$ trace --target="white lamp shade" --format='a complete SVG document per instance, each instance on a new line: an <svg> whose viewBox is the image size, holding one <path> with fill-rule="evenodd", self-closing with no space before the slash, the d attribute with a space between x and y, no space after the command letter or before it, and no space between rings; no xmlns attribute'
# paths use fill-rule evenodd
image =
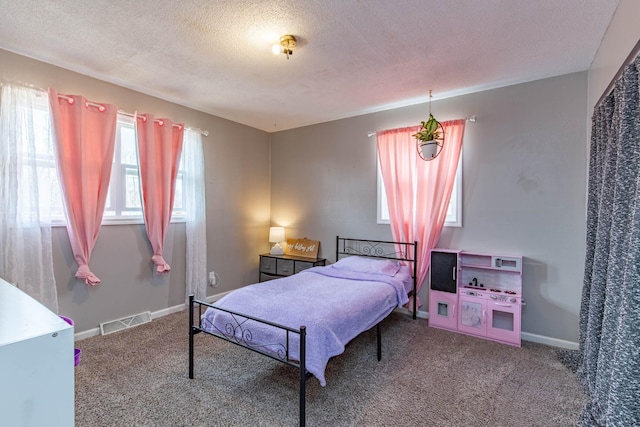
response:
<svg viewBox="0 0 640 427"><path fill-rule="evenodd" d="M270 229L269 238L269 242L274 243L281 242L285 241L285 232L284 227L271 227Z"/></svg>
<svg viewBox="0 0 640 427"><path fill-rule="evenodd" d="M276 244L271 248L270 254L275 255L284 255L284 250L279 244L279 242L283 242L285 240L285 236L284 227L270 227L269 238L269 242Z"/></svg>

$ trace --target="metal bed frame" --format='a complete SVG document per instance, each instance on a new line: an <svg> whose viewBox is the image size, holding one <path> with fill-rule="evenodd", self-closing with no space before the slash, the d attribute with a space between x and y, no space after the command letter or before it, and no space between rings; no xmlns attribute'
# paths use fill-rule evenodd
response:
<svg viewBox="0 0 640 427"><path fill-rule="evenodd" d="M193 295L189 295L189 378L194 379L194 336L202 332L219 338L261 354L293 367L299 369L299 425L304 427L306 418L306 380L311 374L306 371L306 329L304 325L297 329L260 319L253 316L217 307L204 301L196 300ZM413 319L416 319L417 242L398 242L344 238L336 236L336 261L346 256L354 255L384 259L397 260L412 263L413 271ZM253 344L252 339L252 331L244 325L249 319L261 325L267 325L283 331L285 337L284 342L268 345ZM228 313L232 320L225 325L225 331L218 329L218 333L211 332L203 327L202 321L203 307L210 308ZM290 355L291 336L299 336L299 360L292 359ZM376 325L377 347L377 360L381 361L381 335L380 322ZM193 322L197 306L198 323Z"/></svg>

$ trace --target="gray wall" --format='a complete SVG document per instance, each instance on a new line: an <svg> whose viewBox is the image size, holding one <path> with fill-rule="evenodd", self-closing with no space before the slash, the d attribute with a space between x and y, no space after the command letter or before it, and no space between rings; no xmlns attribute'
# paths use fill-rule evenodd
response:
<svg viewBox="0 0 640 427"><path fill-rule="evenodd" d="M206 177L208 268L216 271L220 278L219 287L207 289L211 295L254 282L257 277L257 254L268 250L268 229L270 214L269 181L269 137L267 133L114 85L5 51L0 50L0 79L30 84L40 88L55 87L60 93L79 94L93 101L112 103L125 112L138 111L172 119L187 126L210 131L210 136L203 137ZM159 276L154 273L150 258L152 254L143 225L103 225L92 255L90 268L102 281L98 286L90 288L74 277L77 267L72 255L65 227L54 227L53 240L54 268L58 292L60 313L74 319L77 333L98 327L100 323L148 310L152 312L185 303L185 225L179 223L171 225L165 243L165 258L172 268L171 274Z"/></svg>
<svg viewBox="0 0 640 427"><path fill-rule="evenodd" d="M463 148L463 228L445 228L439 246L443 247L503 254L521 254L524 258L523 294L527 304L523 311L522 330L527 333L573 342L578 341L578 317L584 264L586 163L587 159L586 138L587 73L584 72L432 102L432 111L441 121L477 115L477 123L467 123ZM391 239L390 226L376 224L376 160L375 137L369 139L368 132L417 124L426 117L429 105L421 104L272 134L271 215L272 225L285 225L288 237L306 237L321 241L321 253L328 258L334 260L335 236ZM421 292L424 310L428 309L426 285Z"/></svg>
<svg viewBox="0 0 640 427"><path fill-rule="evenodd" d="M589 95L588 111L590 118L593 112L593 108L633 48L640 39L640 26L637 19L640 15L640 3L636 0L620 0L620 1L590 68L588 89Z"/></svg>

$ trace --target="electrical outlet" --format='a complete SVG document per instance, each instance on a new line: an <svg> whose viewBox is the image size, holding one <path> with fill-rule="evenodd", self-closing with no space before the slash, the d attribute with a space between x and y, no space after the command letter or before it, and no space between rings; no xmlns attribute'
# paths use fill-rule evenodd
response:
<svg viewBox="0 0 640 427"><path fill-rule="evenodd" d="M217 276L215 272L214 271L210 271L212 272L209 272L209 285L213 287L215 287L217 284Z"/></svg>

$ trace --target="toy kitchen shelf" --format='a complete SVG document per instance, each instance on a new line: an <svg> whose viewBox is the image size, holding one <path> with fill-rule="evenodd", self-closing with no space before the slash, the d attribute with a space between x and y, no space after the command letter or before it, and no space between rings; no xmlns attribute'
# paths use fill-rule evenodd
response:
<svg viewBox="0 0 640 427"><path fill-rule="evenodd" d="M522 256L505 256L446 249L434 249L431 254L429 297L429 326L471 335L519 347L521 342L522 272Z"/></svg>

